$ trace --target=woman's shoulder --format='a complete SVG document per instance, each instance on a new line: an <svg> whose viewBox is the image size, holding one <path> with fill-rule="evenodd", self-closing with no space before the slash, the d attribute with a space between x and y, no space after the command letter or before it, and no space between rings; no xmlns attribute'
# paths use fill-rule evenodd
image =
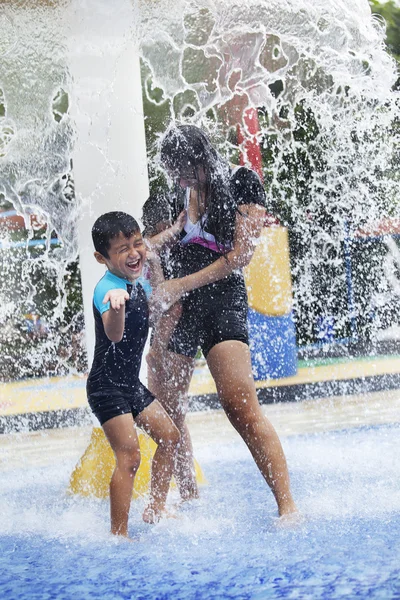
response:
<svg viewBox="0 0 400 600"><path fill-rule="evenodd" d="M266 207L266 198L265 191L259 176L254 170L244 166L237 167L233 167L231 172L230 185L232 193L235 198L237 205L255 203Z"/></svg>
<svg viewBox="0 0 400 600"><path fill-rule="evenodd" d="M248 167L243 165L231 165L231 181L232 181L238 184L242 181L257 181L261 185L261 181L259 175L255 171Z"/></svg>

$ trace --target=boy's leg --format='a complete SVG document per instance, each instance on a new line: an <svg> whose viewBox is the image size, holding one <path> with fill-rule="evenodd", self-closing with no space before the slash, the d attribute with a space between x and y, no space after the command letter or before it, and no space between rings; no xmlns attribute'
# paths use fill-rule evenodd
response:
<svg viewBox="0 0 400 600"><path fill-rule="evenodd" d="M171 479L173 472L175 457L180 440L180 435L177 428L159 402L155 400L138 415L135 420L137 425L149 434L152 439L156 442L157 448L152 461L151 480L150 502L143 515L143 519L149 523L157 522L160 518L164 510Z"/></svg>
<svg viewBox="0 0 400 600"><path fill-rule="evenodd" d="M264 416L258 401L251 366L250 352L247 345L239 341L224 341L214 346L208 354L207 361L212 375L215 381L220 401L231 423L239 433L249 448L257 465L272 491L276 499L280 516L296 512L297 510L291 494L289 476L285 456L279 439L272 425Z"/></svg>
<svg viewBox="0 0 400 600"><path fill-rule="evenodd" d="M110 488L111 532L117 535L128 536L128 520L134 481L135 476L140 464L140 450L138 438L133 419L132 414L129 413L112 418L103 424L103 429L108 440L114 452L116 460L116 466L111 479Z"/></svg>
<svg viewBox="0 0 400 600"><path fill-rule="evenodd" d="M181 442L178 449L174 470L174 474L182 500L188 500L199 497L194 467L193 450L189 431L185 419L187 411L188 397L188 391L194 367L194 359L165 350L162 355L154 354L149 362L148 379L148 386L150 390L156 397L178 428L181 436Z"/></svg>

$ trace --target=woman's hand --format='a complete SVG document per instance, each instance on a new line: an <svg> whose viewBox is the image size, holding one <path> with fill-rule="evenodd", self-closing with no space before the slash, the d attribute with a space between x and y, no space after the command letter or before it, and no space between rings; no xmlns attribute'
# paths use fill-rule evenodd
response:
<svg viewBox="0 0 400 600"><path fill-rule="evenodd" d="M151 311L155 313L155 315L159 315L167 310L180 299L184 292L185 291L181 283L181 279L173 279L161 283L154 291L149 301Z"/></svg>
<svg viewBox="0 0 400 600"><path fill-rule="evenodd" d="M150 266L151 267L154 265L159 265L161 262L160 257L158 253L152 249L147 249L146 254L146 259Z"/></svg>

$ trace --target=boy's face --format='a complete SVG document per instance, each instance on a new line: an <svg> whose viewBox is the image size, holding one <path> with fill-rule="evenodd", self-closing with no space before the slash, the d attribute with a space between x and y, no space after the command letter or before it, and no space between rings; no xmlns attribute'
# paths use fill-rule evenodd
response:
<svg viewBox="0 0 400 600"><path fill-rule="evenodd" d="M133 281L141 275L144 263L146 259L146 248L141 233L137 232L127 238L121 233L117 236L111 239L108 251L108 258L97 252L94 253L96 260L102 264L105 264L110 272L117 276L130 281Z"/></svg>

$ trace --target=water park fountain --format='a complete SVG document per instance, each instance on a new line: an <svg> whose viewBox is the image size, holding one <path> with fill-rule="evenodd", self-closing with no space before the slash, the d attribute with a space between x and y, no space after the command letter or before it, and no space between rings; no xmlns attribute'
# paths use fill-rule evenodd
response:
<svg viewBox="0 0 400 600"><path fill-rule="evenodd" d="M160 598L397 597L400 592L396 548L400 531L399 460L395 451L399 419L398 307L399 303L399 100L394 63L384 48L383 22L372 16L367 0L340 1L266 0L114 0L20 0L0 4L0 308L1 337L0 456L0 539L3 566L0 587L1 598L82 597ZM255 369L261 401L307 399L303 402L266 405L265 410L282 435L298 503L307 520L297 529L278 529L274 507L247 454L214 406L216 393L203 369L191 388L196 409L189 418L197 456L208 482L197 505L185 508L180 518L147 529L133 506L132 530L141 541L133 547L114 543L108 536L107 501L65 494L71 473L88 443L92 427L84 399L85 374L93 343L91 292L102 271L94 261L89 230L96 217L107 210L122 209L138 217L149 190L166 185L157 158L157 140L172 118L202 126L229 160L252 165L264 180L274 226L266 228L263 251L247 274L253 327ZM346 392L387 389L393 390L365 397L347 396ZM260 286L261 272L271 287Z"/></svg>

